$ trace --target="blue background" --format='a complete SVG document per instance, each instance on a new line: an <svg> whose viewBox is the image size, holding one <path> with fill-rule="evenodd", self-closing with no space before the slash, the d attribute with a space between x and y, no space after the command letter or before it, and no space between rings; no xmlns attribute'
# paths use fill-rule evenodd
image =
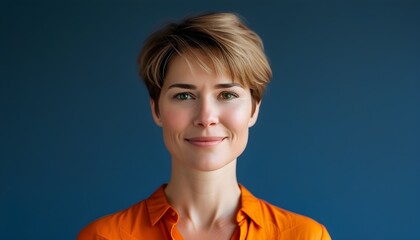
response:
<svg viewBox="0 0 420 240"><path fill-rule="evenodd" d="M257 125L252 128L248 148L238 161L238 180L259 197L279 206L311 217L326 225L333 239L419 239L420 193L419 95L420 69L420 5L418 1L259 1L161 1L114 1L66 1L51 3L44 1L3 1L0 5L1 34L0 137L0 239L74 239L81 228L96 218L127 207L148 196L161 184L168 181L171 163L162 141L160 129L152 122L146 91L137 74L136 58L146 36L167 21L203 11L217 10L238 12L263 39L275 75L266 93Z"/></svg>

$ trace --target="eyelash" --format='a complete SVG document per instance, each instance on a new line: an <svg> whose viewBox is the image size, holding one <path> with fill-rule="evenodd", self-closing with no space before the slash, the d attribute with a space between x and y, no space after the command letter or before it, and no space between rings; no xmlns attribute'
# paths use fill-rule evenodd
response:
<svg viewBox="0 0 420 240"><path fill-rule="evenodd" d="M182 93L178 93L173 96L173 99L181 101L190 100L194 100L195 98L196 97L192 94L188 92L180 92ZM186 97L188 98L185 98Z"/></svg>
<svg viewBox="0 0 420 240"><path fill-rule="evenodd" d="M188 92L180 92L182 93L178 93L173 96L173 99L181 101L191 100L195 100L196 98L192 93ZM227 91L223 91L218 95L218 99L225 101L231 100L239 97L239 95L233 92Z"/></svg>
<svg viewBox="0 0 420 240"><path fill-rule="evenodd" d="M238 98L239 97L238 94L234 93L235 92L223 91L225 92L221 92L219 95L222 100L231 100L235 98ZM230 96L226 98L226 95Z"/></svg>

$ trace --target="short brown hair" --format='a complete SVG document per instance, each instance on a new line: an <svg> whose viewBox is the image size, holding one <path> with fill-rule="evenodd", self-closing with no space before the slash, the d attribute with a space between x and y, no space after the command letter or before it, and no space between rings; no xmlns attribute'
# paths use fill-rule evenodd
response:
<svg viewBox="0 0 420 240"><path fill-rule="evenodd" d="M260 101L266 87L272 76L272 72L263 48L263 44L261 38L253 31L245 25L238 15L231 13L209 13L186 18L179 23L170 23L154 33L147 39L143 48L138 58L138 62L140 67L140 74L146 85L151 99L158 103L161 90L167 69L171 59L176 55L183 56L187 55L197 60L202 68L210 72L213 68L218 73L226 72L236 81L250 88L253 101L253 108L255 108L255 103ZM207 66L195 55L193 50L199 50L211 60L213 66ZM157 103L154 111L159 112Z"/></svg>

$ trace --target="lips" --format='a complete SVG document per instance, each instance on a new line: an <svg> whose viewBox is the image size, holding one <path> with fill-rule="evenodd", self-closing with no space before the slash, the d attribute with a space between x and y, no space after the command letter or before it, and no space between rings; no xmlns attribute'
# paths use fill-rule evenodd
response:
<svg viewBox="0 0 420 240"><path fill-rule="evenodd" d="M203 147L208 147L215 146L220 143L226 138L224 137L195 137L191 138L187 138L186 141L196 146Z"/></svg>

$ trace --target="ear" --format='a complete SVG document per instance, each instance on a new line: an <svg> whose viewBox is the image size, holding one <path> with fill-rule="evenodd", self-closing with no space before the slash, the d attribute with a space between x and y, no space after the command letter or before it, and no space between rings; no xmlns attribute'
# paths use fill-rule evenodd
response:
<svg viewBox="0 0 420 240"><path fill-rule="evenodd" d="M153 118L154 121L157 125L161 127L162 125L162 123L160 117L156 111L155 104L159 104L158 103L154 103L156 102L152 99L150 99L150 105Z"/></svg>
<svg viewBox="0 0 420 240"><path fill-rule="evenodd" d="M260 104L261 106L261 101L257 102L259 103L256 103L254 112L253 112L251 117L249 121L248 127L250 127L254 126L257 120L259 112Z"/></svg>

